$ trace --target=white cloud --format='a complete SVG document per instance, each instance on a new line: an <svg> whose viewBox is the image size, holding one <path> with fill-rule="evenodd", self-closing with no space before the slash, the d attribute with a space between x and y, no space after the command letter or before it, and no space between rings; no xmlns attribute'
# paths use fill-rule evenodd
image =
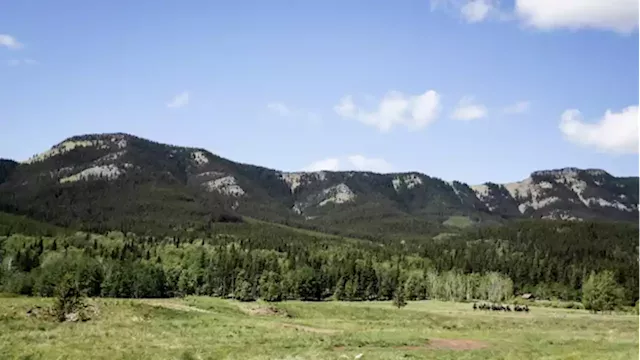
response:
<svg viewBox="0 0 640 360"><path fill-rule="evenodd" d="M620 112L612 112L609 108L598 122L588 123L584 122L580 111L576 109L570 109L565 111L562 115L559 127L566 139L574 143L585 146L593 147L602 152L616 153L620 154L625 153L638 153L639 140L638 135L638 105L626 107Z"/></svg>
<svg viewBox="0 0 640 360"><path fill-rule="evenodd" d="M319 123L321 120L321 116L315 112L299 109L295 109L288 106L281 102L271 102L266 105L268 109L283 117L296 118L303 118L312 123Z"/></svg>
<svg viewBox="0 0 640 360"><path fill-rule="evenodd" d="M7 64L10 66L31 65L35 65L39 63L36 60L28 58L24 58L26 59L11 59L7 61Z"/></svg>
<svg viewBox="0 0 640 360"><path fill-rule="evenodd" d="M500 8L500 0L431 0L431 11L442 10L449 12L455 12L464 19L467 23L476 23L493 18L500 20L507 20L511 17Z"/></svg>
<svg viewBox="0 0 640 360"><path fill-rule="evenodd" d="M175 96L166 106L169 108L181 108L189 104L189 92L185 91Z"/></svg>
<svg viewBox="0 0 640 360"><path fill-rule="evenodd" d="M530 104L531 105L529 101L520 101L516 103L503 108L503 112L507 114L519 114L527 112L530 108Z"/></svg>
<svg viewBox="0 0 640 360"><path fill-rule="evenodd" d="M380 100L377 106L377 110L372 111L368 111L356 105L351 95L344 96L334 108L334 111L340 116L344 118L357 120L367 125L376 127L382 132L386 132L397 125L403 125L412 130L422 129L437 119L440 112L440 96L435 90L430 90L420 95L407 96L400 92L396 91L390 91Z"/></svg>
<svg viewBox="0 0 640 360"><path fill-rule="evenodd" d="M472 97L463 97L458 103L456 107L450 117L455 120L463 120L467 121L474 120L486 117L488 114L488 110L485 105L475 103L475 99Z"/></svg>
<svg viewBox="0 0 640 360"><path fill-rule="evenodd" d="M628 33L634 31L638 26L638 20L639 4L638 0L516 0L515 7L515 14L526 24L537 28L549 30L559 28L577 29L582 28L591 28L615 31L621 33Z"/></svg>
<svg viewBox="0 0 640 360"><path fill-rule="evenodd" d="M378 172L388 172L392 171L392 165L385 160L380 158L368 158L364 156L360 155L352 155L347 157L347 159L352 166L357 170L366 170Z"/></svg>
<svg viewBox="0 0 640 360"><path fill-rule="evenodd" d="M383 173L390 172L393 170L393 166L385 160L380 158L368 158L362 155L357 154L338 158L329 158L317 161L305 167L302 171L319 171L323 170L332 171L344 171L349 170L378 172Z"/></svg>
<svg viewBox="0 0 640 360"><path fill-rule="evenodd" d="M576 30L586 28L614 31L620 33L629 33L638 28L638 22L639 4L638 0L515 0L512 6L503 6L501 0L431 0L431 11L440 10L455 12L469 23L478 23L486 20L493 19L504 21L514 20L528 26L544 30L550 30L563 28Z"/></svg>
<svg viewBox="0 0 640 360"><path fill-rule="evenodd" d="M316 161L303 168L303 171L319 171L323 170L334 171L338 171L340 168L340 159L336 158L328 158L322 160Z"/></svg>
<svg viewBox="0 0 640 360"><path fill-rule="evenodd" d="M463 16L469 23L473 23L483 21L489 14L493 7L492 1L488 0L478 0L474 1L471 1L462 6L460 11Z"/></svg>
<svg viewBox="0 0 640 360"><path fill-rule="evenodd" d="M24 46L19 41L12 36L7 34L0 34L0 46L4 46L8 48L13 50L22 48Z"/></svg>

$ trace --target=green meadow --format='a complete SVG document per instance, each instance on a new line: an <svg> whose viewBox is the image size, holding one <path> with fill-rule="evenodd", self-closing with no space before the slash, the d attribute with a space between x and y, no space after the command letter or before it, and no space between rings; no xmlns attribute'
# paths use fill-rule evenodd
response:
<svg viewBox="0 0 640 360"><path fill-rule="evenodd" d="M472 304L434 301L410 302L405 308L397 309L389 302L309 302L291 301L273 304L262 302L240 302L215 298L194 296L181 299L91 299L87 301L93 310L90 320L83 322L56 322L26 313L37 306L46 307L54 303L52 298L0 298L0 359L280 359L548 359L602 360L607 359L638 359L638 316L627 314L592 314L583 310L531 307L530 313L473 311Z"/></svg>

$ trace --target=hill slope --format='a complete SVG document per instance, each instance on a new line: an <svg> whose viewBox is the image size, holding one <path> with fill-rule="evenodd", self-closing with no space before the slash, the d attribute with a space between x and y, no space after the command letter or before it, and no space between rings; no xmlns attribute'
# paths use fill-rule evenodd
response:
<svg viewBox="0 0 640 360"><path fill-rule="evenodd" d="M162 226L168 228L205 226L216 221L238 221L240 215L326 230L340 229L363 233L438 233L451 217L465 217L472 222L490 222L513 218L636 220L638 216L638 178L617 178L602 170L569 168L534 172L524 181L508 184L486 184L474 186L455 181L449 182L417 172L382 174L367 172L283 172L258 166L237 163L217 156L203 149L173 146L154 142L123 133L74 136L20 164L4 160L0 161L0 209L63 225L89 225L94 228Z"/></svg>

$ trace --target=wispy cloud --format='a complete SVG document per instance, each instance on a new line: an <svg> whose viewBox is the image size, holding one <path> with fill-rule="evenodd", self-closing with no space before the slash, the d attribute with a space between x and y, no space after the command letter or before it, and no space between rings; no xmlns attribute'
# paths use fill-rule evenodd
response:
<svg viewBox="0 0 640 360"><path fill-rule="evenodd" d="M441 10L449 12L455 13L465 21L470 24L477 23L492 19L502 21L508 20L514 17L500 7L500 0L431 0L431 11Z"/></svg>
<svg viewBox="0 0 640 360"><path fill-rule="evenodd" d="M175 109L184 107L188 105L190 96L188 91L185 91L177 95L169 102L165 105L169 108L173 108Z"/></svg>
<svg viewBox="0 0 640 360"><path fill-rule="evenodd" d="M11 59L7 61L7 65L11 66L30 65L35 65L39 64L39 62L33 59L27 58L23 59Z"/></svg>
<svg viewBox="0 0 640 360"><path fill-rule="evenodd" d="M280 102L272 102L267 105L267 108L272 111L282 116L289 116L293 113L292 112L290 108L284 104Z"/></svg>
<svg viewBox="0 0 640 360"><path fill-rule="evenodd" d="M310 164L306 166L301 170L306 171L320 171L324 170L331 171L338 171L340 168L340 158L327 158L321 160L315 161Z"/></svg>
<svg viewBox="0 0 640 360"><path fill-rule="evenodd" d="M16 38L10 35L6 34L0 34L0 46L3 46L9 49L10 49L14 50L22 48L24 45L17 40Z"/></svg>
<svg viewBox="0 0 640 360"><path fill-rule="evenodd" d="M520 101L516 103L503 108L503 113L508 114L519 114L528 112L530 108L531 103L528 101Z"/></svg>
<svg viewBox="0 0 640 360"><path fill-rule="evenodd" d="M485 0L478 0L474 1L471 1L461 7L461 13L468 23L473 23L483 21L488 16L490 12L493 8L491 1Z"/></svg>
<svg viewBox="0 0 640 360"><path fill-rule="evenodd" d="M385 160L381 158L369 158L359 154L340 157L328 158L316 161L303 168L303 171L319 171L323 170L330 171L344 171L348 170L365 171L384 173L393 171L393 166Z"/></svg>
<svg viewBox="0 0 640 360"><path fill-rule="evenodd" d="M474 120L486 117L488 114L488 110L485 105L476 103L474 97L468 96L462 98L458 103L456 107L450 116L453 120L462 120L467 121Z"/></svg>
<svg viewBox="0 0 640 360"><path fill-rule="evenodd" d="M321 119L320 115L315 112L301 109L293 108L287 105L282 102L271 102L267 104L267 109L283 117L303 119L309 122L314 124L319 123Z"/></svg>
<svg viewBox="0 0 640 360"><path fill-rule="evenodd" d="M377 109L373 110L368 110L356 104L351 95L345 95L335 107L334 105L334 111L340 116L344 118L356 120L364 124L375 127L381 132L387 132L395 126L404 126L411 130L418 130L424 128L437 119L440 112L440 96L435 90L429 90L422 94L416 95L406 95L398 91L390 91L378 102Z"/></svg>

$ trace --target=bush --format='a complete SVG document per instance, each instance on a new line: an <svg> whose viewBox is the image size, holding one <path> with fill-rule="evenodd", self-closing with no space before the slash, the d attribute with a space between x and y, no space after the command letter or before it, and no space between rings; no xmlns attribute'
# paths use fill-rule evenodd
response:
<svg viewBox="0 0 640 360"><path fill-rule="evenodd" d="M56 287L55 291L56 297L52 310L55 317L58 321L62 322L66 320L86 320L83 311L85 307L83 294L80 291L77 284L70 275L66 275Z"/></svg>
<svg viewBox="0 0 640 360"><path fill-rule="evenodd" d="M251 283L245 280L241 280L240 282L236 284L236 290L234 294L236 300L242 301L244 302L255 301L255 297L253 296L252 285Z"/></svg>
<svg viewBox="0 0 640 360"><path fill-rule="evenodd" d="M584 305L585 309L595 312L604 311L612 311L619 306L624 295L624 290L617 283L612 272L608 271L604 271L600 273L592 273L584 284L582 289L583 291L582 302Z"/></svg>
<svg viewBox="0 0 640 360"><path fill-rule="evenodd" d="M584 309L584 305L582 303L574 302L561 302L563 303L559 303L559 306L566 309L577 309L582 310Z"/></svg>

